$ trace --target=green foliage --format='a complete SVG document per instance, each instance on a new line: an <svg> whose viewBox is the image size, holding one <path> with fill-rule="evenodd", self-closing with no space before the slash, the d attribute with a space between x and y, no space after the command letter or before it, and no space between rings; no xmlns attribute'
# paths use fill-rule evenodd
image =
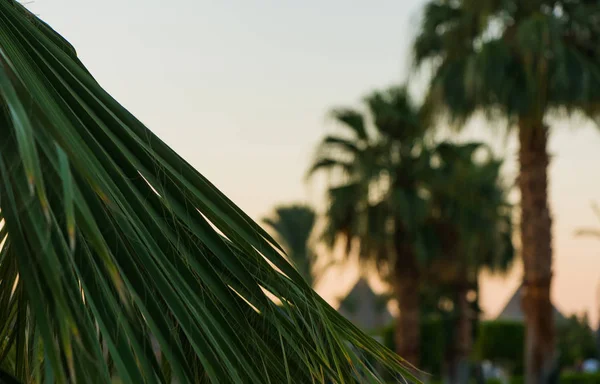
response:
<svg viewBox="0 0 600 384"><path fill-rule="evenodd" d="M442 372L442 366L444 359L444 353L446 346L449 341L449 334L445 323L440 317L426 317L421 322L421 363L419 367L422 371L426 372L435 376L439 376ZM377 332L382 336L384 345L393 350L395 346L394 339L394 326L390 325Z"/></svg>
<svg viewBox="0 0 600 384"><path fill-rule="evenodd" d="M510 378L510 384L525 384L524 377L522 376L514 376Z"/></svg>
<svg viewBox="0 0 600 384"><path fill-rule="evenodd" d="M368 113L346 108L333 109L332 116L340 126L337 135L325 137L318 148L314 162L309 171L309 176L321 170L327 173L329 182L327 193L329 203L325 214L327 221L322 239L332 248L338 239L345 240L348 254L353 243L359 245L361 261L380 266L390 266L399 255L391 250L391 244L401 238L410 238L412 242L425 243L416 229L424 222L427 214L426 204L418 192L418 185L425 170L429 168L429 158L419 151L425 128L420 119L420 111L411 101L405 87L393 87L383 91L373 92L364 100ZM425 253L427 249L416 247Z"/></svg>
<svg viewBox="0 0 600 384"><path fill-rule="evenodd" d="M567 372L560 375L559 384L600 384L600 374L595 373L597 374L571 372ZM524 378L521 376L514 376L509 379L509 384L524 384ZM486 384L497 384L501 382L496 379L491 379L486 382Z"/></svg>
<svg viewBox="0 0 600 384"><path fill-rule="evenodd" d="M478 361L489 360L502 365L510 370L512 374L510 380L510 384L523 384L523 362L525 327L522 322L493 320L480 322L478 329L478 335L474 348L474 358ZM445 348L451 341L451 333L448 327L449 320L438 316L427 316L421 325L421 348L422 369L436 377L441 376ZM583 358L594 357L595 350L592 346L594 339L584 319L572 316L568 322L559 326L559 350L562 356L570 356L564 360L560 358L562 367L572 366L579 361L573 357L575 352L569 352L569 348L578 353L577 358ZM600 383L600 374L562 373L560 383L571 383L575 384ZM379 331L383 338L383 343L390 348L394 348L393 324ZM498 384L498 379L489 379L487 383ZM585 350L587 354L581 353Z"/></svg>
<svg viewBox="0 0 600 384"><path fill-rule="evenodd" d="M271 228L280 244L283 246L290 260L306 281L313 287L318 277L315 265L317 260L310 243L310 238L313 231L316 219L316 215L313 209L307 205L296 204L287 206L279 206L275 207L273 215L262 219L264 223Z"/></svg>
<svg viewBox="0 0 600 384"><path fill-rule="evenodd" d="M474 348L475 358L482 360L489 360L502 364L508 368L515 374L521 374L523 367L523 359L525 335L525 328L522 322L504 321L497 320L481 322L479 334ZM585 317L581 318L572 315L566 322L557 324L557 339L559 355L559 364L561 368L574 366L584 359L597 356L596 338Z"/></svg>
<svg viewBox="0 0 600 384"><path fill-rule="evenodd" d="M124 383L154 383L175 381L189 383L381 382L362 357L367 356L390 369L408 374L398 357L353 326L320 298L280 253L279 245L240 209L102 89L77 58L74 49L60 36L14 0L1 0L0 13L0 223L0 365L22 382L88 382L109 383L115 375ZM160 351L160 357L155 354L154 344Z"/></svg>
<svg viewBox="0 0 600 384"><path fill-rule="evenodd" d="M560 375L559 384L600 384L600 374L576 373L564 373ZM514 376L509 378L509 384L524 384L524 378L521 376ZM500 384L503 382L498 379L490 379L486 381L486 384Z"/></svg>
<svg viewBox="0 0 600 384"><path fill-rule="evenodd" d="M421 111L412 104L404 88L392 88L384 92L375 92L365 100L370 115L347 109L336 109L333 114L343 129L338 136L328 136L322 141L310 173L325 169L329 177L327 223L324 239L331 248L341 237L346 243L348 255L352 244L358 245L361 261L374 264L387 273L401 271L426 281L429 287L444 286L452 301L466 300L467 287L476 286L479 273L484 267L494 271L506 271L514 258L512 212L507 200L508 191L500 178L501 161L492 157L490 151L482 160L477 156L488 149L480 143L455 144L447 142L431 147L425 144L424 136L426 126ZM449 351L457 319L468 319L469 314L454 312L444 320L444 333L422 329L423 336L435 335L432 340L421 340L423 354L418 367L433 372L440 372L446 346ZM440 299L439 294L433 301L436 308Z"/></svg>
<svg viewBox="0 0 600 384"><path fill-rule="evenodd" d="M590 327L587 316L578 317L574 315L567 319L564 323L558 324L557 328L558 338L558 347L560 354L559 363L561 367L573 366L588 358L594 358L598 356L596 333Z"/></svg>
<svg viewBox="0 0 600 384"><path fill-rule="evenodd" d="M478 337L474 346L474 354L478 360L489 360L503 365L509 369L512 374L520 374L523 372L525 329L524 324L520 322L495 320L497 321L483 321L480 325Z"/></svg>
<svg viewBox="0 0 600 384"><path fill-rule="evenodd" d="M423 370L432 374L437 375L442 374L442 366L444 359L444 355L446 348L451 341L446 322L439 318L435 318L431 319L426 319L422 322L421 329L421 362Z"/></svg>
<svg viewBox="0 0 600 384"><path fill-rule="evenodd" d="M404 88L394 87L384 92L375 92L365 99L370 115L349 109L335 109L333 115L343 128L338 135L325 137L318 149L316 158L309 172L326 171L329 177L327 220L324 238L331 247L341 234L349 249L353 240L359 240L361 259L382 266L403 256L398 248L400 242L407 244L422 266L441 255L457 265L457 258L474 267L473 276L484 266L494 271L507 269L513 257L511 208L506 199L507 189L500 179L501 161L490 156L481 161L475 159L485 147L481 143L454 144L446 142L429 149L424 143L425 122L422 118L423 112L413 104ZM458 249L451 249L455 244L447 244L448 226L461 238Z"/></svg>
<svg viewBox="0 0 600 384"><path fill-rule="evenodd" d="M481 108L492 114L499 111L507 117L524 116L541 120L548 110L568 110L579 109L596 116L600 97L600 52L597 48L600 40L600 29L594 20L600 13L600 6L597 2L583 1L556 2L532 1L451 1L432 0L427 4L420 32L414 43L415 58L417 65L427 62L433 63L436 70L433 77L428 101L436 111L442 106L453 116L462 120Z"/></svg>
<svg viewBox="0 0 600 384"><path fill-rule="evenodd" d="M600 374L573 373L565 373L561 375L560 380L559 379L560 384L600 384Z"/></svg>
<svg viewBox="0 0 600 384"><path fill-rule="evenodd" d="M433 271L442 282L444 273L448 274L447 281L464 283L462 280L475 281L481 269L486 268L493 272L506 272L511 265L515 255L513 241L512 209L507 197L509 189L504 185L500 175L502 161L493 157L488 147L480 143L474 142L463 144L443 142L434 147L432 158L439 164L432 168L432 173L425 183L431 196L432 213L430 219L436 227L439 240L442 246L441 258L448 262L442 267ZM450 276L457 269L462 271L463 276Z"/></svg>

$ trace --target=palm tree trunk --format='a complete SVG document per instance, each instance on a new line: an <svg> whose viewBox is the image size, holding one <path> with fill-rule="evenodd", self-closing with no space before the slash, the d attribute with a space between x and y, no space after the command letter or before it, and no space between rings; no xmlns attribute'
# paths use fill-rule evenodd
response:
<svg viewBox="0 0 600 384"><path fill-rule="evenodd" d="M471 351L473 342L472 337L472 311L468 299L468 285L466 281L458 284L456 288L456 298L457 314L455 326L454 341L450 355L449 368L449 382L452 384L460 384L467 383L469 378L469 358Z"/></svg>
<svg viewBox="0 0 600 384"><path fill-rule="evenodd" d="M420 360L420 276L419 271L412 247L406 244L397 247L400 256L395 264L394 271L394 287L396 298L398 303L399 315L396 322L395 331L395 340L396 352L403 358L416 367L418 367Z"/></svg>
<svg viewBox="0 0 600 384"><path fill-rule="evenodd" d="M521 118L519 122L519 133L520 147L519 156L520 168L519 185L521 193L521 236L524 271L522 306L525 315L526 329L526 344L525 348L526 384L544 384L548 382L553 367L555 355L555 335L553 311L550 296L550 290L552 275L552 246L551 219L548 202L548 184L547 171L549 160L547 145L548 129L541 120Z"/></svg>

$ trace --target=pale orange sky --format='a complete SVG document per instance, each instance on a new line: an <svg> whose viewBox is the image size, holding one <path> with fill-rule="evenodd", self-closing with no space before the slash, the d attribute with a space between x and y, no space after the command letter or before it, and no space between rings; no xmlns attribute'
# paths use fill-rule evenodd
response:
<svg viewBox="0 0 600 384"><path fill-rule="evenodd" d="M306 187L303 178L312 150L329 125L325 118L328 108L339 105L353 105L370 90L406 79L410 60L409 45L416 28L422 0L359 0L351 2L343 0L182 0L175 2L163 0L93 1L59 0L36 0L28 6L75 45L82 60L106 89L254 218L266 215L274 204L299 200L320 201L320 190ZM600 201L600 180L596 165L600 160L600 132L586 121L555 123L550 145L554 157L551 167L551 199L554 216L555 279L553 296L557 306L566 313L588 311L596 319L595 292L600 276L600 240L574 238L573 233L579 226L600 226L589 207L592 200ZM488 316L495 315L518 284L521 271L517 267L507 279L485 279L483 286L483 304ZM476 120L462 137L486 139L507 156L506 177L514 178L516 148L512 139L507 149L503 150L503 135L492 136L486 124ZM337 293L330 288L323 294L332 298ZM342 283L332 280L330 287L343 287Z"/></svg>

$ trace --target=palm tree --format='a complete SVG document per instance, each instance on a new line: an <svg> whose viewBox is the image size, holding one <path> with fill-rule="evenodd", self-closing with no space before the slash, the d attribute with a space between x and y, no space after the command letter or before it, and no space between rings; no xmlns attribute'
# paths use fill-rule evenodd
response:
<svg viewBox="0 0 600 384"><path fill-rule="evenodd" d="M411 363L418 364L420 311L419 297L420 279L420 264L427 256L424 251L426 241L418 230L426 215L425 201L419 191L419 173L429 165L425 156L419 156L424 127L421 122L418 108L414 106L408 96L405 88L395 87L382 92L376 92L365 99L368 114L351 109L336 109L331 114L344 130L338 135L328 136L323 139L309 174L325 170L329 176L327 221L324 238L329 246L333 247L339 237L345 241L348 255L356 243L360 260L368 265L375 265L391 279L400 312L396 325L395 335L397 352Z"/></svg>
<svg viewBox="0 0 600 384"><path fill-rule="evenodd" d="M414 45L416 65L434 69L426 105L431 113L442 110L462 122L477 111L485 111L489 117L506 116L518 132L520 173L518 180L521 194L521 238L524 269L524 284L523 307L526 317L527 336L526 349L526 383L542 383L548 381L555 363L555 328L553 322L550 288L552 276L552 251L551 220L547 192L547 169L549 161L547 143L550 130L547 119L549 113L580 111L595 116L600 98L600 29L597 20L600 15L600 5L592 1L573 1L537 0L533 1L461 0L454 1L432 0L426 7L421 29Z"/></svg>
<svg viewBox="0 0 600 384"><path fill-rule="evenodd" d="M276 238L286 251L291 262L311 287L315 286L320 275L316 270L316 266L317 258L310 244L310 239L314 229L316 219L316 215L313 209L309 205L294 204L292 205L283 205L275 207L273 215L262 220L267 225L275 232Z"/></svg>
<svg viewBox="0 0 600 384"><path fill-rule="evenodd" d="M115 375L124 383L184 382L188 383L381 382L365 362L364 356L407 374L398 357L350 324L313 292L298 273L278 252L279 247L264 231L210 183L103 90L77 58L75 51L65 40L14 0L1 0L0 9L0 361L2 382L9 376L21 382L110 382ZM152 346L157 343L160 355Z"/></svg>
<svg viewBox="0 0 600 384"><path fill-rule="evenodd" d="M448 362L448 378L450 383L468 383L469 368L468 361L472 350L473 340L473 323L475 319L472 302L476 297L469 298L471 292L476 293L479 274L484 268L493 272L506 272L513 261L514 251L512 240L512 222L510 205L507 200L507 190L502 184L500 178L501 161L493 158L488 148L479 143L458 144L442 143L433 150L438 164L428 184L433 206L431 219L436 227L441 245L441 255L431 262L429 281L434 285L441 284L450 295L455 315L452 328L454 332L451 348L447 354ZM475 156L485 149L488 155L485 160L477 160Z"/></svg>

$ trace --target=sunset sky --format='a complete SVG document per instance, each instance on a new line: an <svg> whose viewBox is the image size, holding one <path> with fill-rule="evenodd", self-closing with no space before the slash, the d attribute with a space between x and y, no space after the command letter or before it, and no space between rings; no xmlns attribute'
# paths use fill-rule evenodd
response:
<svg viewBox="0 0 600 384"><path fill-rule="evenodd" d="M138 0L116 1L36 0L27 6L46 21L75 46L82 60L102 85L118 100L206 176L256 220L268 213L274 204L296 201L307 201L318 204L322 196L320 188L306 186L303 178L315 145L331 125L325 114L332 106L357 104L364 95L374 89L405 81L410 73L410 42L416 31L423 1L417 0L326 0ZM588 121L580 120L552 121L550 191L554 220L555 277L553 297L558 308L566 313L589 311L593 320L597 319L596 288L600 278L600 241L574 237L574 231L581 226L600 227L600 219L593 215L589 203L600 200L600 131ZM516 152L515 138L505 138L502 122L493 130L483 121L476 119L459 139L466 140L475 138L488 141L507 159L505 177L514 183ZM521 272L518 265L508 278L483 279L483 304L488 316L494 316L518 284ZM330 280L321 291L328 298L334 298L345 285Z"/></svg>

